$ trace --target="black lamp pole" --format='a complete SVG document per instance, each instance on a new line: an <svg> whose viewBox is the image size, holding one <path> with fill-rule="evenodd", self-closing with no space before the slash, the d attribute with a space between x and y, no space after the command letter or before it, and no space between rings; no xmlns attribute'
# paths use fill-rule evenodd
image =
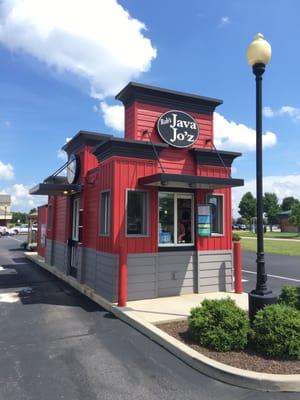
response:
<svg viewBox="0 0 300 400"><path fill-rule="evenodd" d="M257 227L257 275L256 288L249 293L249 317L252 321L257 311L266 305L275 303L277 298L267 286L267 275L265 269L264 246L263 208L263 174L262 151L262 76L265 70L265 64L261 63L257 63L253 65L253 72L256 78L256 175Z"/></svg>

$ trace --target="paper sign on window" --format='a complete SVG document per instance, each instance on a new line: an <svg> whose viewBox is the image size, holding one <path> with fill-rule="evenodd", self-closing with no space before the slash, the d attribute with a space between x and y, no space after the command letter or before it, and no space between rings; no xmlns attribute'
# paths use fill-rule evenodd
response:
<svg viewBox="0 0 300 400"><path fill-rule="evenodd" d="M197 222L197 228L198 236L204 237L209 236L211 236L211 209L210 205L198 205Z"/></svg>

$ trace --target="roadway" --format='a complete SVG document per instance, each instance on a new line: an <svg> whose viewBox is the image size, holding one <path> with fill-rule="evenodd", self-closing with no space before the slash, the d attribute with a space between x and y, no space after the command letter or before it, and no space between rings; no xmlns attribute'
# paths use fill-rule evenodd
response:
<svg viewBox="0 0 300 400"><path fill-rule="evenodd" d="M230 386L212 379L195 371L174 356L67 285L49 273L41 269L26 259L19 247L22 238L2 237L0 241L0 314L1 327L0 332L0 400L111 400L140 400L169 399L212 400L216 399L229 400L298 400L300 395L289 393L267 393Z"/></svg>

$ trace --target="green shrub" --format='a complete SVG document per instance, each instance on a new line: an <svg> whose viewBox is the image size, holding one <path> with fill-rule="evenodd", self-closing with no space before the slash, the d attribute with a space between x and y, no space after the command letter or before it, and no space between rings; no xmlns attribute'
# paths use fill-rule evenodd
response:
<svg viewBox="0 0 300 400"><path fill-rule="evenodd" d="M287 285L282 287L281 293L279 298L281 303L285 304L289 306L294 307L300 310L300 287L296 287L291 285Z"/></svg>
<svg viewBox="0 0 300 400"><path fill-rule="evenodd" d="M188 320L189 324L189 330L192 338L200 344L218 351L223 352L243 349L247 344L247 337L249 330L249 322L246 312L239 308L232 299L228 298L219 300L204 300L201 307L197 307L191 310L191 314Z"/></svg>
<svg viewBox="0 0 300 400"><path fill-rule="evenodd" d="M240 233L234 232L232 234L232 240L235 241L240 241L241 240L241 236L238 234Z"/></svg>
<svg viewBox="0 0 300 400"><path fill-rule="evenodd" d="M253 344L257 351L264 355L284 359L300 359L300 311L292 307L282 304L273 304L257 312L254 318L252 326L252 336Z"/></svg>

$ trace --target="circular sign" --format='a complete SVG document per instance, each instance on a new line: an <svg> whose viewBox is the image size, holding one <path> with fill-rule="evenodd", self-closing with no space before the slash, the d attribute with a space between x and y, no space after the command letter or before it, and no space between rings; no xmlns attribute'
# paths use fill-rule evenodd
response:
<svg viewBox="0 0 300 400"><path fill-rule="evenodd" d="M198 138L199 134L199 128L197 123L192 116L184 112L175 110L171 110L161 115L157 122L157 127L159 134L164 141L170 145L175 147L182 148L188 147L193 145Z"/></svg>
<svg viewBox="0 0 300 400"><path fill-rule="evenodd" d="M70 184L74 183L77 179L79 175L79 160L78 158L75 154L71 154L68 161L67 170L67 180L69 184Z"/></svg>

